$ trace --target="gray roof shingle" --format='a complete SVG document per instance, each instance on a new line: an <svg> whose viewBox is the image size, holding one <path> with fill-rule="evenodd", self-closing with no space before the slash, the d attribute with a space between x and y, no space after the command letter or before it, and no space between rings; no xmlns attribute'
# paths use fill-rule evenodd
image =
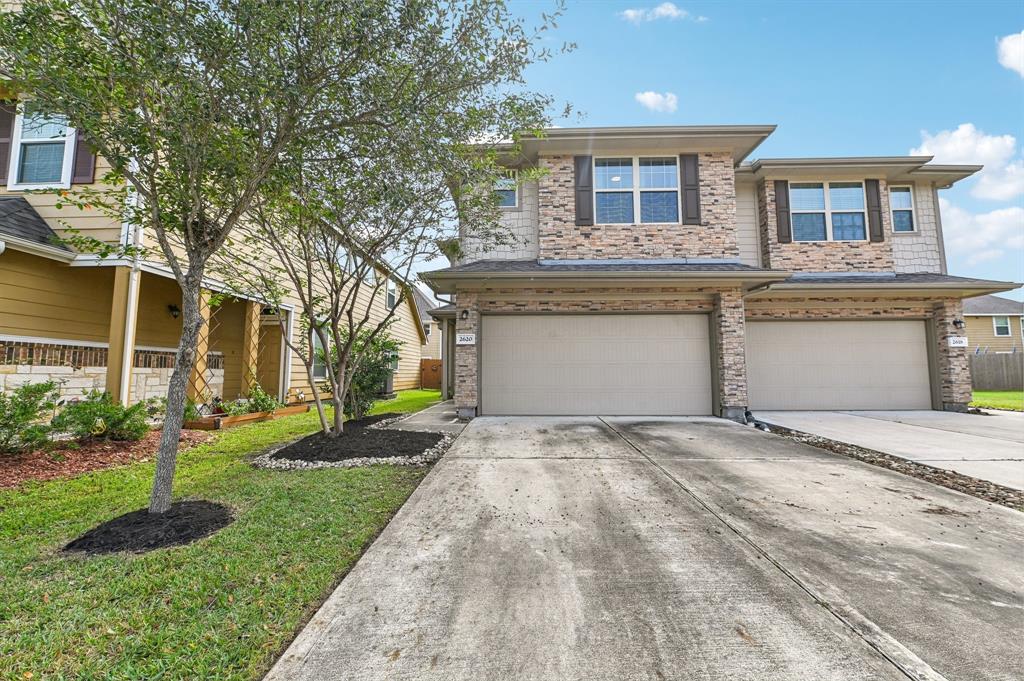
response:
<svg viewBox="0 0 1024 681"><path fill-rule="evenodd" d="M67 246L57 241L57 235L24 197L18 196L0 196L0 240L5 236L18 238L31 243L48 246L71 252Z"/></svg>
<svg viewBox="0 0 1024 681"><path fill-rule="evenodd" d="M782 283L787 284L890 284L894 285L937 284L941 283L970 285L1000 283L989 280L962 277L935 273L908 273L904 274L886 273L856 273L850 274L796 273Z"/></svg>
<svg viewBox="0 0 1024 681"><path fill-rule="evenodd" d="M995 314L1018 315L1024 315L1024 302L1012 300L994 295L986 295L964 300L963 307L963 311L965 315L988 315Z"/></svg>
<svg viewBox="0 0 1024 681"><path fill-rule="evenodd" d="M568 261L556 264L552 261L541 262L537 260L480 260L429 273L434 274L438 272L453 273L519 273L526 274L548 272L748 272L767 272L768 270L732 262L682 262L653 261L649 263L637 260L583 262L579 261Z"/></svg>

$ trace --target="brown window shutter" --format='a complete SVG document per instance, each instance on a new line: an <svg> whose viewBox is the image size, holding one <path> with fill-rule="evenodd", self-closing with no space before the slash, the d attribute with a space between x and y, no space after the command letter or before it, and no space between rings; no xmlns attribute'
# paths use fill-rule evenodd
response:
<svg viewBox="0 0 1024 681"><path fill-rule="evenodd" d="M680 159L680 168L682 187L682 224L700 225L700 199L699 176L699 158L697 154L681 154Z"/></svg>
<svg viewBox="0 0 1024 681"><path fill-rule="evenodd" d="M577 226L592 226L594 222L593 171L593 156L574 156L575 221Z"/></svg>
<svg viewBox="0 0 1024 681"><path fill-rule="evenodd" d="M94 182L95 167L96 157L91 148L84 139L80 130L76 134L76 144L72 172L72 184L90 184Z"/></svg>
<svg viewBox="0 0 1024 681"><path fill-rule="evenodd" d="M788 188L788 181L780 180L774 181L774 190L776 207L777 229L778 243L792 243L792 236L791 219Z"/></svg>
<svg viewBox="0 0 1024 681"><path fill-rule="evenodd" d="M867 202L868 224L869 238L871 242L884 242L884 233L882 223L882 216L880 190L880 184L878 180L866 180L865 185Z"/></svg>
<svg viewBox="0 0 1024 681"><path fill-rule="evenodd" d="M7 101L0 101L0 182L6 183L8 179L8 173L10 158L13 127L16 106L15 102Z"/></svg>

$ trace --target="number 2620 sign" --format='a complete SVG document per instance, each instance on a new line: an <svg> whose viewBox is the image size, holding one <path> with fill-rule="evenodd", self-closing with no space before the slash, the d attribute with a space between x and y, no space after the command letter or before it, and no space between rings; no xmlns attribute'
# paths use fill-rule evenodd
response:
<svg viewBox="0 0 1024 681"><path fill-rule="evenodd" d="M476 336L472 333L457 333L456 336L456 345L475 345L476 341Z"/></svg>

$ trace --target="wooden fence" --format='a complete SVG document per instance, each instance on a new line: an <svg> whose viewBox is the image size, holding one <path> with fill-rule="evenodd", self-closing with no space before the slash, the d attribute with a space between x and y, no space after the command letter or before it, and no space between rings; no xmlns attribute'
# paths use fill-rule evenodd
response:
<svg viewBox="0 0 1024 681"><path fill-rule="evenodd" d="M422 358L421 363L420 379L422 389L440 389L441 385L441 360L437 359L430 359Z"/></svg>
<svg viewBox="0 0 1024 681"><path fill-rule="evenodd" d="M972 382L974 390L1003 391L1024 389L1024 353L996 353L974 354L970 356Z"/></svg>

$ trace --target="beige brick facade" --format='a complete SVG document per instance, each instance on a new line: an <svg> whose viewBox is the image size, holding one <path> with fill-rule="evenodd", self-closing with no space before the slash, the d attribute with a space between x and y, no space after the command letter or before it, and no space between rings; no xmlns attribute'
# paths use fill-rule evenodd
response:
<svg viewBox="0 0 1024 681"><path fill-rule="evenodd" d="M701 225L661 224L645 224L576 226L575 221L574 167L573 156L541 156L538 163L548 172L539 180L538 238L540 259L724 258L737 259L739 254L736 232L736 192L732 156L727 152L706 152L699 154L699 169L701 212Z"/></svg>
<svg viewBox="0 0 1024 681"><path fill-rule="evenodd" d="M716 381L718 393L718 415L740 420L748 404L745 350L745 332L744 303L740 289L719 292L715 298L713 331L715 335L716 367Z"/></svg>
<svg viewBox="0 0 1024 681"><path fill-rule="evenodd" d="M964 333L955 327L954 320L962 319L962 302L958 300L947 300L934 304L932 315L934 320L937 366L942 405L944 409L952 411L964 411L972 398L972 383L971 379L968 348L949 348L948 339L953 336L960 336Z"/></svg>
<svg viewBox="0 0 1024 681"><path fill-rule="evenodd" d="M884 180L879 180L882 209L882 223L885 240L877 243L866 241L847 242L839 241L780 243L778 239L774 179L766 179L758 182L758 207L763 266L770 269L815 272L894 272L893 245L887 186Z"/></svg>

